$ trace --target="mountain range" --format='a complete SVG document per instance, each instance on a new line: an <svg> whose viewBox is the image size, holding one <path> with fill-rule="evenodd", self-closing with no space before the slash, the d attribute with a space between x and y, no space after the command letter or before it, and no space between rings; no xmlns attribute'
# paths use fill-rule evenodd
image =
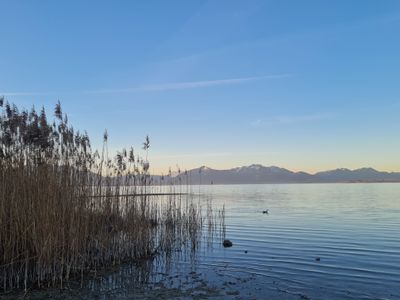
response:
<svg viewBox="0 0 400 300"><path fill-rule="evenodd" d="M212 169L205 166L187 171L188 172L179 174L174 177L183 183L196 184L252 184L275 183L330 183L353 182L400 182L400 172L384 172L378 171L372 168L363 168L352 170L344 168L320 172L313 174L302 172L294 172L287 169L274 166L267 167L259 164L252 164L252 165L223 170Z"/></svg>

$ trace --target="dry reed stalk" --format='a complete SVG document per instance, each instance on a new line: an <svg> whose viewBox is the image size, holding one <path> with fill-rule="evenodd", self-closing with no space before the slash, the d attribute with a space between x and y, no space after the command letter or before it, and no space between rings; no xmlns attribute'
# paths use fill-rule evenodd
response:
<svg viewBox="0 0 400 300"><path fill-rule="evenodd" d="M92 151L88 135L77 132L68 123L67 115L63 115L60 103L55 107L55 121L49 124L44 108L40 112L21 110L0 98L0 148L0 285L4 291L20 288L60 286L72 278L83 278L84 274L128 261L152 257L160 252L167 254L175 247L189 241L194 250L197 246L203 222L200 205L189 199L182 201L180 197L166 196L161 202L150 199L152 179L148 172L147 153L151 143L147 136L144 145L146 159L136 156L131 148L129 152L123 150L112 160L108 158L108 134L104 133L104 143L101 153ZM207 214L209 221L208 226L212 227L212 209L208 207ZM137 197L123 196L128 194L141 194Z"/></svg>

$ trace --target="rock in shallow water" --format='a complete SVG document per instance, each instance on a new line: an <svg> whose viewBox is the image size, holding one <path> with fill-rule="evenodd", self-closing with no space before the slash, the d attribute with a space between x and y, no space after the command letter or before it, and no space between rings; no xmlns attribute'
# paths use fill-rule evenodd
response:
<svg viewBox="0 0 400 300"><path fill-rule="evenodd" d="M233 243L229 240L225 239L223 242L223 245L226 249L228 247L232 247Z"/></svg>

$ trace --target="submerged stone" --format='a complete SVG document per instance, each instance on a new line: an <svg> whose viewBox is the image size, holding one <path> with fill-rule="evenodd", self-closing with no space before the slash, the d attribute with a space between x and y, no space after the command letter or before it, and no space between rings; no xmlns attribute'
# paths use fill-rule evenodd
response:
<svg viewBox="0 0 400 300"><path fill-rule="evenodd" d="M233 244L230 240L226 239L223 241L223 245L226 249L228 247L232 247Z"/></svg>

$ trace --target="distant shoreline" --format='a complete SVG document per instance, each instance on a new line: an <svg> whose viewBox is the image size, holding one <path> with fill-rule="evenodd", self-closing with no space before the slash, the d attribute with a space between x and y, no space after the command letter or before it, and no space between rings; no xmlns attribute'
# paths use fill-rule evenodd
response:
<svg viewBox="0 0 400 300"><path fill-rule="evenodd" d="M275 166L271 166L267 167L259 164L252 164L252 165L223 170L217 170L203 166L199 168L186 171L175 176L171 176L165 177L157 175L152 176L154 182L172 182L176 184L190 184L194 185L213 184L287 184L320 183L396 183L400 182L400 172L391 172L379 171L372 168L349 169L343 168L319 172L314 174L303 172L296 172Z"/></svg>
<svg viewBox="0 0 400 300"><path fill-rule="evenodd" d="M349 181L345 182L277 182L255 183L212 183L214 184L206 183L200 183L202 184L197 183L187 184L190 186L212 186L233 185L287 185L291 184L295 185L320 184L378 184L376 183L391 184L396 183L396 184L400 183L400 181L350 181L352 182ZM174 186L186 186L186 184L174 184ZM153 186L161 186L157 184L156 184Z"/></svg>

